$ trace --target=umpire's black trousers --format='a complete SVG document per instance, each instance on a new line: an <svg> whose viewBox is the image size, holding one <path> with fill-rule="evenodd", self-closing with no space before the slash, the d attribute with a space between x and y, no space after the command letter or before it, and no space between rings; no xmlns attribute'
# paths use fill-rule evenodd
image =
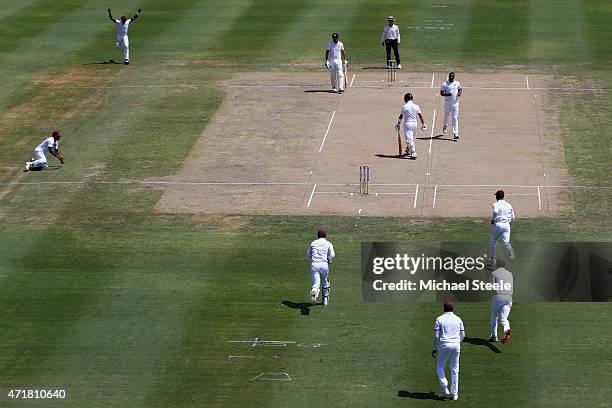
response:
<svg viewBox="0 0 612 408"><path fill-rule="evenodd" d="M387 39L385 40L386 52L386 56L387 64L391 59L391 49L393 49L394 54L396 63L399 65L400 63L400 59L398 47L398 40L396 39Z"/></svg>

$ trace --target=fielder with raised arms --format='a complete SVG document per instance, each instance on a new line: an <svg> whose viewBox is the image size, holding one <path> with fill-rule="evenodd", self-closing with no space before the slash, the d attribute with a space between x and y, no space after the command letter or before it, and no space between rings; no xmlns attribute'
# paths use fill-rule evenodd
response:
<svg viewBox="0 0 612 408"><path fill-rule="evenodd" d="M347 62L343 43L339 41L339 34L335 31L332 35L332 40L328 43L325 55L325 66L330 72L332 91L335 92L343 93L345 89L345 71L348 67L348 60Z"/></svg>
<svg viewBox="0 0 612 408"><path fill-rule="evenodd" d="M403 129L406 142L406 155L409 155L411 159L416 159L417 156L414 139L418 125L417 122L417 116L421 122L421 129L426 130L427 129L419 106L413 102L413 95L407 92L404 96L404 100L405 104L403 105L395 128L399 131L401 124L403 118L404 124Z"/></svg>
<svg viewBox="0 0 612 408"><path fill-rule="evenodd" d="M327 233L325 229L320 229L317 234L318 238L309 245L307 252L307 258L311 259L311 266L312 286L310 294L311 303L316 305L321 286L321 282L323 282L322 301L322 306L328 306L330 290L329 265L333 260L335 256L333 245L326 239Z"/></svg>
<svg viewBox="0 0 612 408"><path fill-rule="evenodd" d="M452 128L454 140L458 140L459 138L458 111L459 113L459 99L462 94L462 89L459 81L456 81L454 72L450 72L448 76L448 80L443 83L439 94L444 97L444 119L442 132L447 133L449 115L452 117Z"/></svg>
<svg viewBox="0 0 612 408"><path fill-rule="evenodd" d="M109 19L116 24L116 45L118 49L122 49L124 54L124 64L127 65L129 64L129 48L128 29L131 22L136 20L139 16L142 10L139 8L136 14L130 20L125 16L121 16L120 20L113 18L111 13L111 9L109 7L108 12Z"/></svg>

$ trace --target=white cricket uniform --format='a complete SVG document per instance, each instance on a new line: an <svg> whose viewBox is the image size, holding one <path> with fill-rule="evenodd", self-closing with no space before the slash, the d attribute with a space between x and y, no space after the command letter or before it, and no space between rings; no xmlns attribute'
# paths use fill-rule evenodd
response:
<svg viewBox="0 0 612 408"><path fill-rule="evenodd" d="M311 243L307 251L307 256L311 261L311 272L312 280L311 297L317 298L321 287L321 283L323 280L323 296L329 296L330 281L329 278L329 263L331 263L335 256L333 245L324 238L319 238Z"/></svg>
<svg viewBox="0 0 612 408"><path fill-rule="evenodd" d="M344 90L344 73L342 56L342 52L344 49L343 43L339 41L336 43L330 41L326 49L329 50L328 60L330 64L330 69L331 85L334 90Z"/></svg>
<svg viewBox="0 0 612 408"><path fill-rule="evenodd" d="M121 20L115 19L116 27L116 38L117 40L116 45L118 49L122 49L124 54L124 60L129 62L129 46L128 31L129 25L132 20L128 18L124 25Z"/></svg>
<svg viewBox="0 0 612 408"><path fill-rule="evenodd" d="M511 287L509 290L504 289L496 290L492 299L491 310L491 336L497 339L498 317L501 322L504 334L508 330L510 330L510 326L508 318L512 306L513 284L513 276L511 272L502 267L501 267L492 272L491 277L491 283L510 283Z"/></svg>
<svg viewBox="0 0 612 408"><path fill-rule="evenodd" d="M459 135L458 112L459 114L459 98L458 93L461 88L460 82L456 80L452 82L447 80L442 84L441 89L444 93L451 93L451 96L444 96L444 119L443 123L446 128L448 124L449 115L452 119L452 130L454 135Z"/></svg>
<svg viewBox="0 0 612 408"><path fill-rule="evenodd" d="M416 157L416 151L414 139L417 130L418 124L418 114L421 113L420 107L411 100L403 105L400 112L403 116L403 130L406 143L407 154L408 153Z"/></svg>
<svg viewBox="0 0 612 408"><path fill-rule="evenodd" d="M496 257L497 243L500 237L510 257L514 258L514 252L510 242L510 224L515 218L514 210L509 203L502 199L497 201L493 205L493 213L491 219L495 222L492 228L492 234L490 243L489 256L490 260L494 261Z"/></svg>
<svg viewBox="0 0 612 408"><path fill-rule="evenodd" d="M445 374L445 368L446 364L450 359L451 383L450 393L454 396L458 394L459 374L460 343L465 337L465 332L462 320L452 312L446 312L436 319L434 329L433 350L438 349L437 364L437 374L441 389L446 389L448 386L448 381Z"/></svg>
<svg viewBox="0 0 612 408"><path fill-rule="evenodd" d="M31 162L30 167L35 167L48 168L48 162L46 156L48 152L49 148L59 149L59 141L56 141L52 136L43 140L34 150L34 155L35 161Z"/></svg>

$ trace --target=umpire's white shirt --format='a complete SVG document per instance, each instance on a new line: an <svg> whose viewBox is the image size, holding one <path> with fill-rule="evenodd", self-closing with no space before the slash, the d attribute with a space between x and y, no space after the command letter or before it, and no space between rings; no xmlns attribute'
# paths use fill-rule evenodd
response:
<svg viewBox="0 0 612 408"><path fill-rule="evenodd" d="M458 345L464 339L465 335L464 326L462 320L452 312L446 312L438 317L435 322L434 329L433 349L437 349L438 344L443 345L455 344Z"/></svg>
<svg viewBox="0 0 612 408"><path fill-rule="evenodd" d="M403 116L404 122L404 126L413 126L417 124L418 113L421 113L420 107L411 100L404 104L401 109L401 113Z"/></svg>
<svg viewBox="0 0 612 408"><path fill-rule="evenodd" d="M495 223L508 223L512 222L515 218L513 207L509 203L502 199L503 200L497 200L493 205L493 213L491 219L495 221Z"/></svg>
<svg viewBox="0 0 612 408"><path fill-rule="evenodd" d="M461 88L460 82L455 79L452 83L448 80L442 84L441 89L444 93L449 93L452 95L444 97L445 106L451 106L459 104L459 98L458 93Z"/></svg>
<svg viewBox="0 0 612 408"><path fill-rule="evenodd" d="M311 243L307 251L307 257L311 259L312 263L331 263L335 255L334 249L332 244L324 238L319 238Z"/></svg>
<svg viewBox="0 0 612 408"><path fill-rule="evenodd" d="M400 41L400 31L398 26L394 24L392 26L386 25L381 36L381 43L385 41L386 39L393 40L398 40L398 44Z"/></svg>

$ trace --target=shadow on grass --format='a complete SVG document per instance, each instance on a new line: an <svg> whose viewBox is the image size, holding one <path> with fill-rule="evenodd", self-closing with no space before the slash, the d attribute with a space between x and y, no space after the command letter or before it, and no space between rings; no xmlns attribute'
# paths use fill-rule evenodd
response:
<svg viewBox="0 0 612 408"><path fill-rule="evenodd" d="M116 64L123 65L123 63L114 61L113 59L109 59L101 62L97 62L85 63L81 65L99 65Z"/></svg>
<svg viewBox="0 0 612 408"><path fill-rule="evenodd" d="M309 89L311 90L306 90L303 92L308 93L337 93L333 91L334 90L328 89L324 89L326 90L320 89Z"/></svg>
<svg viewBox="0 0 612 408"><path fill-rule="evenodd" d="M414 139L423 140L438 140L455 142L459 141L457 140L456 140L451 137L446 138L441 134L437 135L432 136L434 137L417 137Z"/></svg>
<svg viewBox="0 0 612 408"><path fill-rule="evenodd" d="M485 346L489 348L492 352L497 353L501 353L501 351L492 343L485 339L479 338L469 337L465 337L463 341L464 343L468 343L474 345L481 346Z"/></svg>
<svg viewBox="0 0 612 408"><path fill-rule="evenodd" d="M315 306L309 302L305 302L297 303L290 301L286 300L282 302L282 305L286 306L293 309L300 309L301 315L306 315L306 316L310 314L310 307Z"/></svg>
<svg viewBox="0 0 612 408"><path fill-rule="evenodd" d="M361 68L364 70L386 70L388 69L387 66L383 65L379 66L367 66Z"/></svg>
<svg viewBox="0 0 612 408"><path fill-rule="evenodd" d="M394 159L411 160L411 159L412 158L407 155L389 155L381 154L377 154L374 156L381 158L390 158Z"/></svg>
<svg viewBox="0 0 612 408"><path fill-rule="evenodd" d="M440 400L437 396L434 391L426 392L412 392L403 390L399 390L397 394L398 397L415 399L422 400Z"/></svg>

